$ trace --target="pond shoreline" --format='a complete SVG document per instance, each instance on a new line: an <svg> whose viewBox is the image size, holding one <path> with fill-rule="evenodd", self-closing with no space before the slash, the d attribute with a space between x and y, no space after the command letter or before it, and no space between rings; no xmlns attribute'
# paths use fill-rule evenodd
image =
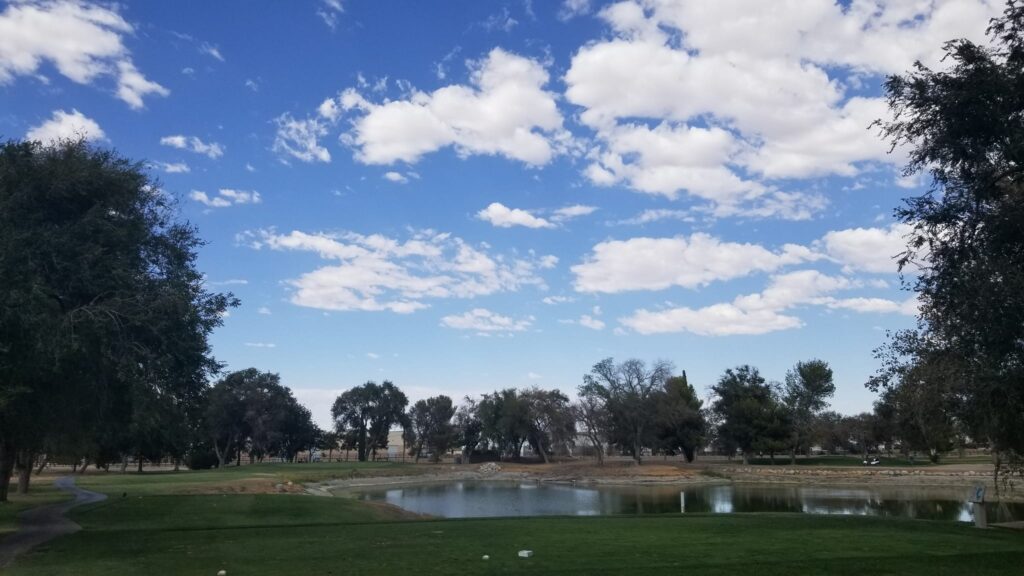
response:
<svg viewBox="0 0 1024 576"><path fill-rule="evenodd" d="M767 484L834 487L907 487L967 489L984 484L994 501L997 497L992 475L981 470L952 470L937 468L913 470L901 468L809 468L757 466L681 466L658 464L639 466L600 466L592 464L566 463L552 464L489 463L482 465L432 466L422 473L404 476L387 476L329 480L305 485L306 492L329 497L335 492L353 489L474 481L504 481L586 486L686 486L725 484ZM1024 489L1001 490L997 499L1009 502L1024 502Z"/></svg>

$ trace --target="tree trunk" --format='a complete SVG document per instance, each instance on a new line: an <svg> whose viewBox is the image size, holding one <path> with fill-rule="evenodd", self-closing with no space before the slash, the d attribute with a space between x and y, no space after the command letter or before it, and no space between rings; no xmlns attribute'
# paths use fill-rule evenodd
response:
<svg viewBox="0 0 1024 576"><path fill-rule="evenodd" d="M143 464L144 458L140 455L138 456L137 457L137 471L138 473L142 473L143 469Z"/></svg>
<svg viewBox="0 0 1024 576"><path fill-rule="evenodd" d="M120 468L120 472L121 474L125 474L127 470L128 464L128 459L127 455L122 455L122 459Z"/></svg>
<svg viewBox="0 0 1024 576"><path fill-rule="evenodd" d="M742 462L744 466L749 465L749 452L747 451L743 451L742 456Z"/></svg>
<svg viewBox="0 0 1024 576"><path fill-rule="evenodd" d="M81 467L79 468L78 473L80 475L84 475L90 463L88 459L89 458L84 458Z"/></svg>
<svg viewBox="0 0 1024 576"><path fill-rule="evenodd" d="M236 467L240 467L241 457L241 450L239 450L237 451L236 460Z"/></svg>
<svg viewBox="0 0 1024 576"><path fill-rule="evenodd" d="M11 477L15 463L16 457L14 445L8 441L4 441L0 443L0 502L7 502L10 482Z"/></svg>
<svg viewBox="0 0 1024 576"><path fill-rule="evenodd" d="M36 475L40 475L45 468L48 464L48 455L44 455L39 465L36 470Z"/></svg>
<svg viewBox="0 0 1024 576"><path fill-rule="evenodd" d="M32 469L31 462L30 465L21 467L19 470L18 479L18 486L17 490L18 494L27 494L29 491Z"/></svg>
<svg viewBox="0 0 1024 576"><path fill-rule="evenodd" d="M175 457L174 460L174 464L173 469L175 472L180 471L181 459L182 458Z"/></svg>

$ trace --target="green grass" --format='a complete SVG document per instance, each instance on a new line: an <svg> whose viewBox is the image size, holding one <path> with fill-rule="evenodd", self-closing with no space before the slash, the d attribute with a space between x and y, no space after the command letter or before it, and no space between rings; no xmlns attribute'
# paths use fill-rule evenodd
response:
<svg viewBox="0 0 1024 576"><path fill-rule="evenodd" d="M16 478L14 479L8 496L10 501L5 504L0 504L0 537L15 530L17 526L17 515L24 510L69 499L67 494L59 491L53 486L51 477L33 477L28 495L16 494Z"/></svg>
<svg viewBox="0 0 1024 576"><path fill-rule="evenodd" d="M182 494L208 491L213 492L230 491L241 492L266 490L266 487L291 481L296 484L334 479L398 475L415 475L428 471L427 467L382 462L374 463L341 462L336 463L302 464L261 464L200 471L145 471L141 473L94 472L76 478L77 485L113 496L120 496L125 493L131 496L161 494Z"/></svg>
<svg viewBox="0 0 1024 576"><path fill-rule="evenodd" d="M305 466L269 467L209 472L87 477L93 487L128 492L127 496L116 493L108 501L71 512L85 530L56 541L25 556L4 574L15 576L73 575L212 575L224 568L230 576L414 574L756 574L760 576L807 574L925 574L929 576L1005 574L1024 563L1024 533L1001 530L981 531L959 524L879 518L782 515L688 515L437 520L411 519L390 509L349 499L286 494L183 494L185 490L221 486L233 479L242 481L273 473L275 478L300 478L309 473ZM324 474L355 474L404 473L392 465L379 470L350 464ZM532 549L536 556L526 560L515 557L519 549Z"/></svg>

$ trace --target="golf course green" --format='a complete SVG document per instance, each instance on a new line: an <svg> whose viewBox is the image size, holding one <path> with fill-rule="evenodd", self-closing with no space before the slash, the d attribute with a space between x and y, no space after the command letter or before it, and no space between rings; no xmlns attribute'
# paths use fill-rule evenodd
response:
<svg viewBox="0 0 1024 576"><path fill-rule="evenodd" d="M334 477L374 476L415 473L413 466L338 463L311 466L260 465L201 472L95 473L78 478L79 486L109 494L107 501L74 509L69 514L84 530L55 540L18 559L6 572L14 576L67 575L214 575L223 569L228 575L481 574L755 574L759 576L804 574L941 575L1007 574L1024 565L1024 533L1002 529L978 530L963 524L878 518L761 514L514 518L449 520L418 518L394 509L343 498L317 497L299 493L268 493L270 487ZM56 497L43 479L37 487L40 500L51 501ZM518 550L533 550L532 558L518 558Z"/></svg>

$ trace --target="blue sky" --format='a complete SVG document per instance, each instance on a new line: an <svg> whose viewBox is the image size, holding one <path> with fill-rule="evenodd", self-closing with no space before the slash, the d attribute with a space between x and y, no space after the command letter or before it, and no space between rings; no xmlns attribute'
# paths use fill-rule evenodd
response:
<svg viewBox="0 0 1024 576"><path fill-rule="evenodd" d="M891 153L868 124L887 114L879 86L886 75L906 70L915 59L939 67L940 44L956 36L981 40L987 20L1001 11L999 3L975 0L895 2L633 0L611 4L582 0L401 2L342 0L298 2L133 3L19 2L0 4L0 136L46 139L78 133L146 162L164 191L178 199L180 212L208 241L199 261L212 289L232 291L243 300L213 337L215 355L232 370L251 366L277 372L323 423L337 393L367 380L392 379L415 399L444 392L456 398L504 387L544 386L573 392L590 366L604 357L672 360L702 390L729 367L748 362L778 381L796 361L819 357L832 363L838 387L832 407L847 414L871 408L873 397L862 385L875 368L871 353L889 330L912 326L916 302L901 287L894 260L905 232L890 216L902 197L921 191L921 181L900 177L903 150Z"/></svg>

